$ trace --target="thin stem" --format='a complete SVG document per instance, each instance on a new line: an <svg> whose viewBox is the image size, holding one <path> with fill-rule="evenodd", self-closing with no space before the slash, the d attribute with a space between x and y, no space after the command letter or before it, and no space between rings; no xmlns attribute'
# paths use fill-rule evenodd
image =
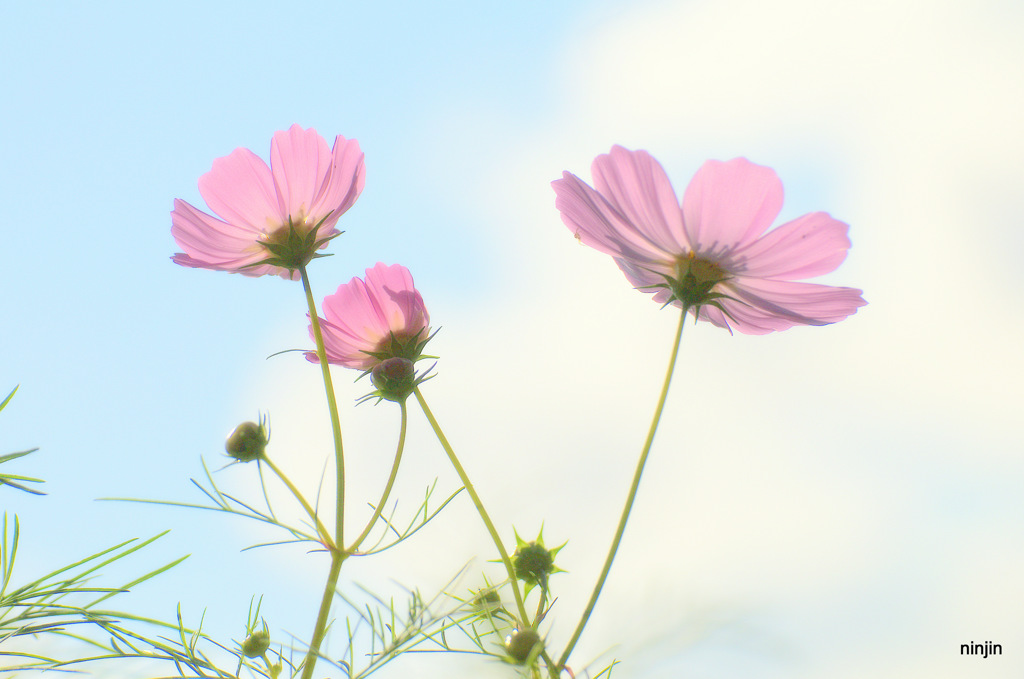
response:
<svg viewBox="0 0 1024 679"><path fill-rule="evenodd" d="M634 475L629 493L610 549L599 577L587 606L568 645L562 655L556 667L556 674L561 672L584 629L595 606L611 568L623 535L638 489L642 475L664 407L677 358L686 317L685 310L681 315L662 389L656 408Z"/></svg>
<svg viewBox="0 0 1024 679"><path fill-rule="evenodd" d="M547 577L542 575L542 582L540 588L540 595L536 613L534 618L534 622L537 623L540 619L547 601Z"/></svg>
<svg viewBox="0 0 1024 679"><path fill-rule="evenodd" d="M327 581L323 595L309 650L305 659L302 675L303 679L311 679L319 654L319 649L326 634L329 615L336 589L342 565L347 555L343 551L332 550L331 555L332 559Z"/></svg>
<svg viewBox="0 0 1024 679"><path fill-rule="evenodd" d="M514 567L498 533L473 485L423 397L420 390L417 386L413 392L432 428L458 474L463 485L470 496L496 547L507 572L513 591L521 621L525 625L529 625L530 621L526 611L524 601L519 589Z"/></svg>
<svg viewBox="0 0 1024 679"><path fill-rule="evenodd" d="M264 454L260 459L261 462L265 463L284 484L292 494L300 503L308 515L314 522L319 536L325 547L330 550L335 550L335 545L329 532L319 519L318 515L301 493L294 485L288 477Z"/></svg>
<svg viewBox="0 0 1024 679"><path fill-rule="evenodd" d="M318 315L305 266L300 266L300 272L324 383L332 427L335 451L336 473L336 523L334 541L334 546L331 550L331 564L308 653L304 662L302 679L311 679L318 659L321 644L325 636L331 607L335 594L341 567L348 554L337 547L344 544L344 515L345 477L344 458L341 427L337 404Z"/></svg>
<svg viewBox="0 0 1024 679"><path fill-rule="evenodd" d="M404 400L399 403L401 412L401 419L399 439L391 472L380 500L377 504L373 515L363 531L346 551L349 554L355 554L357 549L369 534L379 518L388 499L396 479L403 453L407 429L407 406Z"/></svg>
<svg viewBox="0 0 1024 679"><path fill-rule="evenodd" d="M544 661L545 665L548 669L550 675L556 679L561 671L555 667L553 659L550 656L545 649L541 651L540 656Z"/></svg>
<svg viewBox="0 0 1024 679"><path fill-rule="evenodd" d="M328 405L331 419L335 453L337 483L336 520L335 542L339 545L343 545L344 520L345 473L342 435L335 393L328 362L321 328L305 267L301 267L300 271L306 298L318 356L322 371Z"/></svg>

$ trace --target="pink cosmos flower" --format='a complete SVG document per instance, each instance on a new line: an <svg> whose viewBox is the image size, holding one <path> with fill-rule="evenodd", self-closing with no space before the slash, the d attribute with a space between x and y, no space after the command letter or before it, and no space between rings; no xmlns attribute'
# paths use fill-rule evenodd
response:
<svg viewBox="0 0 1024 679"><path fill-rule="evenodd" d="M206 203L220 219L205 213L177 198L172 213L172 235L184 252L173 255L172 260L180 265L226 271L252 276L275 274L295 281L299 276L297 269L307 264L339 231L334 227L341 215L353 205L363 188L365 171L362 153L357 142L337 136L332 150L315 130L293 125L289 130L276 132L271 143L270 166L248 149L238 148L228 156L215 160L211 170L199 179L199 190Z"/></svg>
<svg viewBox="0 0 1024 679"><path fill-rule="evenodd" d="M429 337L429 316L421 295L416 289L410 272L404 266L379 263L366 271L365 280L357 277L339 287L335 294L325 297L322 305L324 316L320 320L328 362L361 370L370 370L383 361L395 357L416 361ZM316 351L306 352L306 358L312 362L318 362ZM310 336L313 337L313 328L310 324Z"/></svg>
<svg viewBox="0 0 1024 679"><path fill-rule="evenodd" d="M654 294L655 302L670 303L718 326L748 334L763 334L800 325L824 325L842 320L865 304L860 290L795 281L831 272L844 260L848 248L847 225L822 212L810 213L766 232L782 208L783 187L774 171L741 158L725 161L706 161L687 187L681 206L661 165L645 151L631 151L616 145L609 154L598 156L592 166L594 189L569 172L552 183L563 221L581 242L612 256L629 281L639 290Z"/></svg>

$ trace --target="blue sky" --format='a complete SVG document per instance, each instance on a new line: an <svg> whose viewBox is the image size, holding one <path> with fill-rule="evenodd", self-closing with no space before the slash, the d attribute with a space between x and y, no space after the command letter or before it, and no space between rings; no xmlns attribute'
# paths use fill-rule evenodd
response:
<svg viewBox="0 0 1024 679"><path fill-rule="evenodd" d="M787 191L780 221L821 209L851 224L852 254L826 282L863 288L869 305L844 323L762 337L732 337L707 325L688 329L675 388L620 560L578 653L582 661L613 648L623 677L1007 677L1020 675L1019 652L985 663L959 658L959 644L982 637L1021 649L1024 542L1022 395L1020 226L1024 148L1020 7L1010 3L693 0L688 2L356 3L19 3L0 6L0 188L5 266L0 389L22 388L0 419L0 452L41 447L11 470L46 478L46 498L3 492L0 505L23 521L23 575L123 540L172 529L159 548L137 560L138 570L189 552L189 561L131 598L147 613L169 617L178 601L223 636L236 635L252 593L263 594L271 627L307 635L325 564L288 549L238 553L259 538L248 526L183 511L93 502L104 495L196 500L187 478L201 474L200 454L217 468L223 437L235 424L269 410L282 463L313 488L331 440L316 371L295 354L264 360L275 351L308 346L299 285L175 267L169 215L174 197L202 205L195 183L216 158L244 145L266 158L272 133L296 123L359 140L367 158L366 190L340 225L346 232L310 273L319 297L380 260L409 266L441 331L439 375L426 392L501 525L569 542L552 640L563 644L600 566L661 379L675 319L629 288L607 257L577 246L558 218L549 183L567 169L589 180L590 161L615 143L648 150L663 163L679 194L704 159L744 156L777 169ZM492 551L465 501L395 555L353 564L344 577L387 589L386 572L405 585L437 588L470 557L484 569ZM341 369L335 375L351 454L352 487L375 496L393 446L395 412L350 405L363 390ZM413 497L437 476L444 489L457 484L415 413L402 491ZM502 671L430 659L417 672ZM246 468L219 472L226 486L252 490Z"/></svg>

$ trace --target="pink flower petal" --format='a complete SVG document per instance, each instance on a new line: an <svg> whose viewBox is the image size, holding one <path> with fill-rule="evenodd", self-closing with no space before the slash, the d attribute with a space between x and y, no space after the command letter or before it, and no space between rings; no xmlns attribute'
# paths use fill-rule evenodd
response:
<svg viewBox="0 0 1024 679"><path fill-rule="evenodd" d="M636 290L652 295L655 302L663 304L669 301L671 297L671 291L663 286L667 279L654 270L637 266L632 261L616 257L616 262L620 269Z"/></svg>
<svg viewBox="0 0 1024 679"><path fill-rule="evenodd" d="M366 284L372 298L378 302L387 332L406 333L409 329L413 335L418 329L427 327L429 320L422 298L415 288L411 274L406 268L399 265L389 266L379 263L374 267L366 271Z"/></svg>
<svg viewBox="0 0 1024 679"><path fill-rule="evenodd" d="M592 164L594 187L634 227L662 250L669 252L682 252L690 249L682 227L682 215L678 200L662 166L645 151L630 151L620 146L614 146L609 154L598 156Z"/></svg>
<svg viewBox="0 0 1024 679"><path fill-rule="evenodd" d="M334 323L321 317L320 322L328 361L351 368L365 370L373 367L377 360L367 353L375 349L377 343L371 343L365 338L355 335L346 327ZM306 359L314 363L320 361L315 351L306 352ZM316 340L311 325L309 330L311 339Z"/></svg>
<svg viewBox="0 0 1024 679"><path fill-rule="evenodd" d="M786 329L795 325L825 325L845 319L866 303L857 289L799 282L746 278L738 278L723 286L725 292L739 301L722 300L722 304L737 321L728 323L734 328L746 334L757 334ZM709 320L721 319L717 310L708 310Z"/></svg>
<svg viewBox="0 0 1024 679"><path fill-rule="evenodd" d="M768 229L781 209L783 198L782 184L772 169L751 163L742 157L725 162L708 161L699 169L685 191L682 207L685 231L690 243L698 254L717 256L748 243Z"/></svg>
<svg viewBox="0 0 1024 679"><path fill-rule="evenodd" d="M612 256L648 262L667 261L673 260L674 256L654 243L621 215L603 196L570 173L564 171L562 179L551 182L556 194L556 204L567 227L585 244Z"/></svg>
<svg viewBox="0 0 1024 679"><path fill-rule="evenodd" d="M379 304L364 281L356 276L347 284L340 286L335 294L324 299L323 310L326 317L337 326L344 329L350 336L363 338L372 346L386 336L388 329L387 320Z"/></svg>
<svg viewBox="0 0 1024 679"><path fill-rule="evenodd" d="M323 186L320 195L315 198L309 213L317 222L327 217L320 233L327 233L323 229L331 229L341 216L353 205L363 189L365 178L364 156L356 140L347 140L339 135L335 141L332 153L332 162L328 181Z"/></svg>
<svg viewBox="0 0 1024 679"><path fill-rule="evenodd" d="M240 147L225 157L216 159L210 172L203 175L199 181L199 190L209 207L224 220L235 224L248 226L253 232L269 232L287 223L287 214L280 203L271 172L264 161L247 149Z"/></svg>
<svg viewBox="0 0 1024 679"><path fill-rule="evenodd" d="M232 263L219 265L196 259L184 253L177 253L170 258L175 263L187 267L226 271L252 277L257 277L269 274L279 275L284 278L293 280L299 276L298 272L292 273L280 268L267 265L248 266L244 268L245 263L233 264Z"/></svg>
<svg viewBox="0 0 1024 679"><path fill-rule="evenodd" d="M274 274L293 281L300 276L298 272L291 272L284 268L267 265L253 265L268 257L265 249L257 243L248 227L230 224L200 211L184 201L175 199L175 208L172 212L172 235L178 244L185 252L176 254L170 259L178 265L239 273L251 277Z"/></svg>
<svg viewBox="0 0 1024 679"><path fill-rule="evenodd" d="M848 226L823 212L815 212L803 216L774 229L760 238L729 255L730 269L744 276L763 278L803 279L828 273L834 270L842 263L851 244L847 234Z"/></svg>
<svg viewBox="0 0 1024 679"><path fill-rule="evenodd" d="M172 235L191 261L199 261L229 268L235 265L242 265L265 258L264 250L254 243L251 232L247 229L217 219L198 210L183 200L176 199L172 213Z"/></svg>
<svg viewBox="0 0 1024 679"><path fill-rule="evenodd" d="M271 169L277 193L280 198L283 213L297 223L311 214L314 201L321 193L329 174L333 158L325 140L313 129L303 130L298 124L290 126L289 130L275 133L271 145Z"/></svg>

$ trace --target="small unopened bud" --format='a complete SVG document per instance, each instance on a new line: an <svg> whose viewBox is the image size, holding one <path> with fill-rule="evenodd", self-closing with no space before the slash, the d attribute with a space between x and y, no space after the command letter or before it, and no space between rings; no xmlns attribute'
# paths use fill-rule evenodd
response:
<svg viewBox="0 0 1024 679"><path fill-rule="evenodd" d="M377 389L380 396L388 401L403 402L411 394L416 385L415 368L413 362L405 358L397 357L392 357L381 362L372 369L371 378L373 384Z"/></svg>
<svg viewBox="0 0 1024 679"><path fill-rule="evenodd" d="M229 436L226 442L225 447L228 455L241 462L248 462L258 459L263 455L268 442L267 433L263 426L250 421L240 424Z"/></svg>
<svg viewBox="0 0 1024 679"><path fill-rule="evenodd" d="M472 600L472 607L482 616L488 618L500 615L504 612L502 605L501 598L498 592L492 589L478 591Z"/></svg>
<svg viewBox="0 0 1024 679"><path fill-rule="evenodd" d="M501 602L501 598L497 591L492 589L480 591L473 599L473 604L481 608L491 608L500 606Z"/></svg>
<svg viewBox="0 0 1024 679"><path fill-rule="evenodd" d="M256 631L251 634L243 641L241 650L246 658L258 658L263 656L269 648L270 644L270 637L267 631Z"/></svg>
<svg viewBox="0 0 1024 679"><path fill-rule="evenodd" d="M506 650L511 658L520 664L525 663L530 657L536 646L542 643L539 635L534 629L516 629L510 635L506 637L505 644Z"/></svg>

